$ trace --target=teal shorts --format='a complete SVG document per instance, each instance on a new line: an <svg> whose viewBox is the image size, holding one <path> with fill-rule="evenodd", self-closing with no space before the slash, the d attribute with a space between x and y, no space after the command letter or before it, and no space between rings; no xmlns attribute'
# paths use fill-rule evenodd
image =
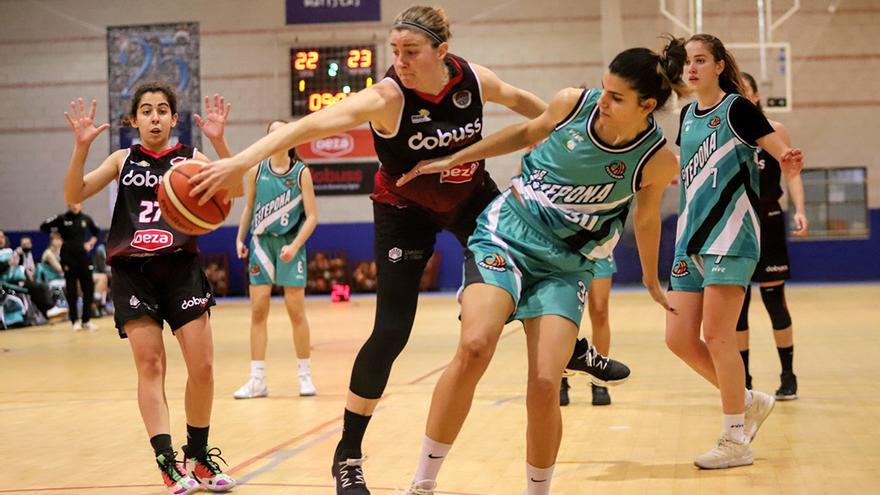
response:
<svg viewBox="0 0 880 495"><path fill-rule="evenodd" d="M580 325L589 286L593 277L593 263L547 231L508 190L491 203L477 220L477 228L469 240L464 266L464 285L483 283L498 287L510 293L516 308L508 320L525 320L545 315L558 315L571 320L576 326Z"/></svg>
<svg viewBox="0 0 880 495"><path fill-rule="evenodd" d="M670 283L670 291L702 292L707 285L737 285L745 288L749 287L752 275L757 264L757 260L738 256L708 255L693 255L689 256L676 256L671 272Z"/></svg>
<svg viewBox="0 0 880 495"><path fill-rule="evenodd" d="M251 285L271 285L295 287L305 287L307 276L306 249L302 248L297 252L289 263L282 260L280 255L282 246L290 243L295 238L294 233L282 236L266 235L252 236L250 245L249 266L249 279Z"/></svg>
<svg viewBox="0 0 880 495"><path fill-rule="evenodd" d="M607 258L594 261L593 276L594 279L605 278L611 278L617 271L617 267L613 255L611 255Z"/></svg>

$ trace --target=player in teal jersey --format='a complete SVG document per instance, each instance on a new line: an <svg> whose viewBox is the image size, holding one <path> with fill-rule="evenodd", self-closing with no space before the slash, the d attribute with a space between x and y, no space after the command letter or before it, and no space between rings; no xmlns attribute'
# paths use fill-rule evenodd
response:
<svg viewBox="0 0 880 495"><path fill-rule="evenodd" d="M562 431L558 385L577 334L596 261L609 257L619 238L633 198L638 197L634 220L644 282L654 300L670 310L656 272L660 232L660 201L678 166L652 114L665 103L672 92L685 90L681 75L685 55L683 45L674 41L660 55L642 47L624 51L613 60L603 78L603 89L568 88L559 92L542 115L525 123L511 126L438 162L424 162L398 182L402 185L420 174L439 173L461 163L508 153L542 142L522 158L522 169L510 188L484 210L469 241L464 270L466 286L462 294L462 332L457 353L435 387L425 437L413 483L407 493L433 493L440 468L468 413L477 383L488 366L506 322L516 318L524 322L528 351L527 494L548 494Z"/></svg>
<svg viewBox="0 0 880 495"><path fill-rule="evenodd" d="M250 295L252 311L250 340L251 368L249 380L233 394L238 399L264 397L268 395L265 373L265 359L267 344L267 321L273 284L283 287L285 305L292 325L294 345L298 361L298 370L301 396L311 396L317 393L312 381L310 363L310 331L304 308L304 291L307 273L305 242L317 226L317 208L311 175L307 167L288 152L283 150L260 162L258 167L250 170L246 179L247 198L239 226L236 247L239 258L249 258ZM267 128L270 133L284 125L284 121L274 121ZM253 228L250 249L243 244L249 228Z"/></svg>
<svg viewBox="0 0 880 495"><path fill-rule="evenodd" d="M682 108L679 141L681 149L681 195L675 258L671 274L669 300L678 313L667 313L667 346L700 375L720 389L724 416L724 429L716 447L695 458L697 467L712 469L747 465L753 463L750 442L774 406L774 399L765 393L746 391L742 361L737 348L736 325L743 299L759 255L758 172L754 159L755 146L759 146L777 158L787 176L797 174L802 166L802 151L789 147L773 129L761 112L742 96L741 78L735 59L713 35L697 34L687 41L686 79L696 92L697 101ZM700 339L701 325L706 341Z"/></svg>
<svg viewBox="0 0 880 495"><path fill-rule="evenodd" d="M617 272L617 267L613 255L594 262L593 276L587 296L587 307L591 328L591 340L597 351L604 356L608 356L610 351L609 301L613 274ZM597 406L610 405L611 401L606 384L598 383L591 379L592 405ZM568 376L563 376L560 388L560 407L570 404ZM566 370L566 375L570 374L570 370Z"/></svg>

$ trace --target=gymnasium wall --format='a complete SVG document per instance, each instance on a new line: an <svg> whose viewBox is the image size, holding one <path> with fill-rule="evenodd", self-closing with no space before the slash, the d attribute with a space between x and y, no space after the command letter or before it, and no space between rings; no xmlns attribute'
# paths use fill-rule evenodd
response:
<svg viewBox="0 0 880 495"><path fill-rule="evenodd" d="M285 26L283 0L196 0L141 3L94 0L0 0L0 148L0 230L33 231L46 216L63 210L62 181L73 143L63 113L74 96L99 100L98 122L107 120L106 26L198 20L201 29L203 94L223 93L234 106L227 134L233 150L241 149L262 135L267 121L289 113L288 49L293 45L376 42L380 68L392 60L386 44L387 24L411 1L382 1L383 22L336 25ZM796 144L804 149L808 167L867 166L873 237L866 241L800 242L791 245L796 259L808 260L831 243L835 250L851 252L860 278L880 278L880 269L869 253L877 253L880 203L880 161L869 145L880 129L873 118L880 104L875 88L880 75L880 4L873 0L802 0L802 9L775 33L776 40L792 42L794 58L794 112L772 116L786 124ZM548 99L564 85L598 84L604 67L603 54L616 52L615 34L622 36L622 46L657 46L656 35L664 31L682 35L659 13L657 0L622 0L618 5L622 17L621 30L612 32L601 15L603 3L598 0L504 1L442 1L453 22L452 51L491 68L503 79ZM704 30L729 41L755 41L757 30L754 1L705 0ZM368 197L319 197L320 222L314 243L350 226L360 233L372 219ZM101 226L109 227L110 207L106 191L87 201L85 208ZM487 133L520 120L510 112L493 105L486 110ZM503 186L516 166L515 156L490 160L490 171ZM106 133L95 141L86 169L95 168L108 152ZM660 115L666 133L673 136L678 129L674 111ZM673 213L677 200L671 190L664 209ZM684 15L686 2L673 0L667 2ZM227 223L234 226L241 208L238 204ZM787 8L788 2L776 1L778 8Z"/></svg>

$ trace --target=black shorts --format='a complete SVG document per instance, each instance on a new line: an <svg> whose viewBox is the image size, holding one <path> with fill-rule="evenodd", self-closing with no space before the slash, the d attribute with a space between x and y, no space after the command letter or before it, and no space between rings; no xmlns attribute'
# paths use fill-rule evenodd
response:
<svg viewBox="0 0 880 495"><path fill-rule="evenodd" d="M124 328L125 322L145 316L149 316L162 326L164 321L168 323L173 332L207 312L211 314L209 308L215 304L211 286L200 265L198 255L186 252L145 257L127 257L113 259L112 266L111 290L115 313L115 323L121 339L127 337Z"/></svg>
<svg viewBox="0 0 880 495"><path fill-rule="evenodd" d="M761 225L761 251L759 260L752 278L752 282L764 282L783 281L790 278L789 260L786 241L786 227L785 216L777 203L773 205L761 205L760 209Z"/></svg>
<svg viewBox="0 0 880 495"><path fill-rule="evenodd" d="M407 266L412 262L423 267L428 258L432 255L437 234L442 230L446 230L453 234L465 248L468 239L476 227L476 219L489 204L500 193L494 181L486 174L484 182L468 199L467 203L448 213L439 213L416 206L394 206L374 201L375 256L378 264L403 265Z"/></svg>

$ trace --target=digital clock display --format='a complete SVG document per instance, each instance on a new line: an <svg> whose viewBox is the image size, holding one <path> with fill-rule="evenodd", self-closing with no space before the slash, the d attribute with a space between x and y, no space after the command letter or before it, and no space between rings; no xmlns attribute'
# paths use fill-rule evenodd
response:
<svg viewBox="0 0 880 495"><path fill-rule="evenodd" d="M303 48L291 48L290 55L292 95L292 113L293 117L304 116L332 105L353 94L373 84L375 80L375 68L374 61L375 47L370 45L342 46Z"/></svg>

